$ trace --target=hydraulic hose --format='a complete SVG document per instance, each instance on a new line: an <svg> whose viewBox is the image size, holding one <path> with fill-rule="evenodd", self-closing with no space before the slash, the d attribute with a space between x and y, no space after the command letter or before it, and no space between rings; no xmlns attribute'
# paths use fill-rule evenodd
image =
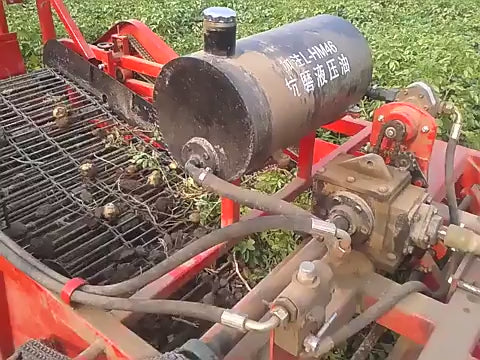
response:
<svg viewBox="0 0 480 360"><path fill-rule="evenodd" d="M320 341L316 349L314 356L319 357L330 351L336 346L359 332L393 308L396 304L409 295L416 292L429 292L427 286L421 282L415 281L411 281L405 283L391 291L362 313L331 335L321 340Z"/></svg>
<svg viewBox="0 0 480 360"><path fill-rule="evenodd" d="M314 233L317 231L311 217L299 216L288 216L276 215L255 218L239 222L212 232L195 241L174 253L174 254L145 272L131 279L115 284L102 286L88 285L81 286L81 290L86 293L101 295L116 296L129 294L135 291L160 277L202 252L216 245L227 242L233 245L237 243L243 238L254 233L266 231L272 229L280 229L286 231L294 231L308 233ZM0 233L0 243L34 266L37 272L41 273L46 277L56 280L57 282L65 284L69 279L57 275L53 276L51 270L24 250L14 242L2 233Z"/></svg>
<svg viewBox="0 0 480 360"><path fill-rule="evenodd" d="M243 205L272 214L290 215L297 216L313 216L309 212L291 203L260 192L241 188L226 181L216 176L206 169L200 168L190 161L185 164L185 169L192 178L197 183L207 190L237 202Z"/></svg>
<svg viewBox="0 0 480 360"><path fill-rule="evenodd" d="M176 300L169 300L129 299L97 295L86 293L80 290L76 290L71 297L71 301L78 304L88 305L105 310L118 310L142 313L148 313L177 316L182 316L217 323L223 323L223 318L235 316L244 319L242 323L249 324L248 330L265 331L279 325L280 323L279 319L274 316L264 322L258 322L233 313L226 309L206 304ZM62 291L63 284L41 272L33 265L18 255L7 246L0 242L0 253L15 267L52 292L58 293Z"/></svg>
<svg viewBox="0 0 480 360"><path fill-rule="evenodd" d="M455 154L460 135L462 124L462 117L460 112L455 107L455 119L451 129L447 145L445 159L445 177L446 197L449 209L450 223L456 225L460 225L459 212L455 188Z"/></svg>

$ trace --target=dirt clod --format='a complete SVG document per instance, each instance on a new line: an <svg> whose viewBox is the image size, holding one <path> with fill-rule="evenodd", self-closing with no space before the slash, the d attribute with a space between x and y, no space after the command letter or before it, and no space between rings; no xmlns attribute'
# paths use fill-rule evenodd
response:
<svg viewBox="0 0 480 360"><path fill-rule="evenodd" d="M80 198L83 202L87 204L91 204L93 201L93 197L91 193L88 190L84 189L80 192Z"/></svg>
<svg viewBox="0 0 480 360"><path fill-rule="evenodd" d="M164 252L157 249L155 249L149 252L147 259L149 259L147 260L153 263L158 263L164 260L165 258L166 257Z"/></svg>
<svg viewBox="0 0 480 360"><path fill-rule="evenodd" d="M53 208L51 204L45 204L38 206L35 212L35 216L38 218L42 218L49 215L52 212Z"/></svg>
<svg viewBox="0 0 480 360"><path fill-rule="evenodd" d="M40 237L35 237L30 240L30 247L29 249L33 256L42 259L50 259L54 258L55 250L52 236L48 234Z"/></svg>
<svg viewBox="0 0 480 360"><path fill-rule="evenodd" d="M134 275L136 271L136 267L133 264L129 263L121 263L123 264L118 264L112 277L111 278L111 282L113 283L117 283L128 279L133 275Z"/></svg>
<svg viewBox="0 0 480 360"><path fill-rule="evenodd" d="M282 169L288 169L291 163L291 160L289 156L284 153L281 150L276 152L272 155L273 160L277 163L278 167Z"/></svg>
<svg viewBox="0 0 480 360"><path fill-rule="evenodd" d="M190 222L195 223L200 223L201 219L201 216L199 212L193 212L189 215L188 219Z"/></svg>
<svg viewBox="0 0 480 360"><path fill-rule="evenodd" d="M145 258L148 254L147 250L142 246L137 246L135 249L136 256L139 257Z"/></svg>
<svg viewBox="0 0 480 360"><path fill-rule="evenodd" d="M160 212L164 213L168 211L173 203L171 199L169 198L163 197L159 197L155 202L155 209L159 211Z"/></svg>
<svg viewBox="0 0 480 360"><path fill-rule="evenodd" d="M15 221L11 223L9 228L7 228L4 232L10 237L15 240L23 239L28 232L28 228L26 225L19 221Z"/></svg>
<svg viewBox="0 0 480 360"><path fill-rule="evenodd" d="M138 180L128 179L120 179L119 181L119 185L122 190L125 191L130 192L135 190L141 187L142 185Z"/></svg>
<svg viewBox="0 0 480 360"><path fill-rule="evenodd" d="M124 263L132 260L135 258L136 252L134 248L124 248L119 252L117 257L116 258L117 261L121 263Z"/></svg>
<svg viewBox="0 0 480 360"><path fill-rule="evenodd" d="M125 169L125 173L129 176L133 176L138 172L138 168L137 165L133 164L131 164Z"/></svg>
<svg viewBox="0 0 480 360"><path fill-rule="evenodd" d="M95 229L100 225L97 219L93 216L85 216L83 220L86 226L91 230Z"/></svg>

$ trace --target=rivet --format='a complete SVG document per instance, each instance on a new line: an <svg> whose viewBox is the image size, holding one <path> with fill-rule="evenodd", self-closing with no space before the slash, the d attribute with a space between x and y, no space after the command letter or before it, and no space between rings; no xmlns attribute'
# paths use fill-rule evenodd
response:
<svg viewBox="0 0 480 360"><path fill-rule="evenodd" d="M378 186L378 191L382 193L384 193L388 192L388 187L384 186L380 186L379 188Z"/></svg>

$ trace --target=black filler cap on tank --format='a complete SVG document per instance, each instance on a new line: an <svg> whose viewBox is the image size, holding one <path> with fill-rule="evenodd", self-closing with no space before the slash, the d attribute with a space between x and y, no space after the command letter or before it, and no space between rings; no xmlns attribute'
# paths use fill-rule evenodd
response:
<svg viewBox="0 0 480 360"><path fill-rule="evenodd" d="M235 11L229 8L223 7L211 7L203 11L204 50L204 52L214 55L221 56L233 56L235 53L237 16Z"/></svg>

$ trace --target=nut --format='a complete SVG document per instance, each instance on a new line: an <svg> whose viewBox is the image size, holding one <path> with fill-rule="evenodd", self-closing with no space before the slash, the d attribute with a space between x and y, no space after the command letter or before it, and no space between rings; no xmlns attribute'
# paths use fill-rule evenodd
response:
<svg viewBox="0 0 480 360"><path fill-rule="evenodd" d="M429 127L425 125L425 126L422 127L421 132L424 133L428 133L430 131Z"/></svg>
<svg viewBox="0 0 480 360"><path fill-rule="evenodd" d="M384 116L382 115L380 115L377 120L379 121L377 122L383 122L384 120Z"/></svg>
<svg viewBox="0 0 480 360"><path fill-rule="evenodd" d="M342 203L342 199L340 197L336 196L334 197L333 198L333 202L336 204L340 204Z"/></svg>
<svg viewBox="0 0 480 360"><path fill-rule="evenodd" d="M385 135L386 137L391 139L395 138L395 137L397 134L396 129L393 127L388 127L385 131Z"/></svg>
<svg viewBox="0 0 480 360"><path fill-rule="evenodd" d="M367 235L369 231L367 227L366 226L362 226L360 230L362 234Z"/></svg>
<svg viewBox="0 0 480 360"><path fill-rule="evenodd" d="M276 306L272 309L271 309L270 313L275 316L280 320L280 326L283 327L287 325L289 321L290 315L288 311L284 308L280 306Z"/></svg>

